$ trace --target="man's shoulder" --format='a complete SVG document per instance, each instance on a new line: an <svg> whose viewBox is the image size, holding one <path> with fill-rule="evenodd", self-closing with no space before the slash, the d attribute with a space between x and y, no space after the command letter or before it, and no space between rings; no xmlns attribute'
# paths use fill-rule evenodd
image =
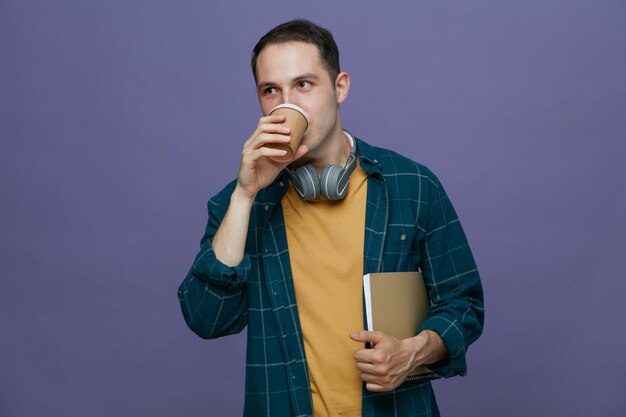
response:
<svg viewBox="0 0 626 417"><path fill-rule="evenodd" d="M281 172L274 180L271 184L259 191L255 199L254 204L256 206L261 205L263 208L267 205L277 204L286 190L283 186L288 182L285 172ZM220 191L209 199L207 205L209 210L226 213L225 212L230 203L231 196L235 189L237 184L237 177L230 182Z"/></svg>
<svg viewBox="0 0 626 417"><path fill-rule="evenodd" d="M372 145L360 139L357 139L362 156L375 163L380 165L382 175L387 179L394 177L398 179L414 180L416 179L426 181L436 188L440 185L439 180L432 170L425 165L397 152L387 148Z"/></svg>
<svg viewBox="0 0 626 417"><path fill-rule="evenodd" d="M237 183L237 179L235 179L230 182L220 191L209 199L207 203L209 210L225 211L228 206L230 202L230 198L234 190Z"/></svg>

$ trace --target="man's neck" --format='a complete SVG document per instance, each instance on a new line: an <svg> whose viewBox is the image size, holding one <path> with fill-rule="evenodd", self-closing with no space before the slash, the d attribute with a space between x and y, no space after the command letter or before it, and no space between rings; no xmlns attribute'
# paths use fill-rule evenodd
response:
<svg viewBox="0 0 626 417"><path fill-rule="evenodd" d="M299 160L297 166L308 164L313 165L318 173L319 176L327 165L333 164L343 167L346 163L349 156L351 147L340 124L338 128L334 130L330 136L325 139L315 151L314 153L304 156L300 162Z"/></svg>

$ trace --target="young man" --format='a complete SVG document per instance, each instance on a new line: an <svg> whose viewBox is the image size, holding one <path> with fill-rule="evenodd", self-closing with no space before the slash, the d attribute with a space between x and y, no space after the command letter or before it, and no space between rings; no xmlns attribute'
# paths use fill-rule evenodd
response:
<svg viewBox="0 0 626 417"><path fill-rule="evenodd" d="M246 389L244 416L380 416L439 415L431 384L405 382L406 377L419 365L426 365L445 378L466 373L465 355L468 345L481 335L483 322L483 299L479 275L456 214L439 181L426 167L388 150L368 145L343 130L338 106L346 100L350 87L350 75L340 71L337 47L330 32L310 22L299 20L283 24L266 33L253 50L252 67L263 114L250 138L244 144L238 178L208 202L209 218L200 251L178 292L185 319L190 328L202 338L214 338L239 332L248 325ZM383 333L363 331L362 275L371 272L413 271L422 270L432 304L427 321L416 332L416 336L401 341ZM270 110L280 103L293 103L307 112L310 126L289 166L268 158L285 154L266 145L289 141L289 130L280 126L284 116L267 116ZM337 177L328 173L334 169L350 176L346 194L337 193ZM319 192L303 197L300 181L308 178L327 198L315 198Z"/></svg>

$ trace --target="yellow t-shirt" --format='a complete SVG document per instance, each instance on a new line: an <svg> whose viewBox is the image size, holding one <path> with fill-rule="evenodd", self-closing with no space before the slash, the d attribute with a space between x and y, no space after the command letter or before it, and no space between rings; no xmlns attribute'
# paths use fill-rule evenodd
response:
<svg viewBox="0 0 626 417"><path fill-rule="evenodd" d="M314 415L318 417L325 416L361 416L362 384L353 354L364 346L350 339L349 333L364 329L362 293L363 257L367 187L367 175L358 165L350 178L348 194L345 199L337 201L322 200L311 202L305 202L299 198L292 184L282 201L293 280L308 367Z"/></svg>

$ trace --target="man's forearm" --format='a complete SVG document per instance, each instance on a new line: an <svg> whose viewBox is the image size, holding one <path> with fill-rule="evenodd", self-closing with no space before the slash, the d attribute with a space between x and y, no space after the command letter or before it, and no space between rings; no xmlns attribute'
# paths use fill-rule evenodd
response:
<svg viewBox="0 0 626 417"><path fill-rule="evenodd" d="M437 333L430 330L424 330L417 335L413 337L414 344L417 354L415 357L415 367L423 365L433 364L447 357L448 353L447 349L441 337Z"/></svg>
<svg viewBox="0 0 626 417"><path fill-rule="evenodd" d="M239 192L239 188L236 187L230 199L230 203L224 218L221 223L212 241L212 245L215 255L218 260L226 265L233 267L238 265L243 259L251 210L254 200L243 196Z"/></svg>

